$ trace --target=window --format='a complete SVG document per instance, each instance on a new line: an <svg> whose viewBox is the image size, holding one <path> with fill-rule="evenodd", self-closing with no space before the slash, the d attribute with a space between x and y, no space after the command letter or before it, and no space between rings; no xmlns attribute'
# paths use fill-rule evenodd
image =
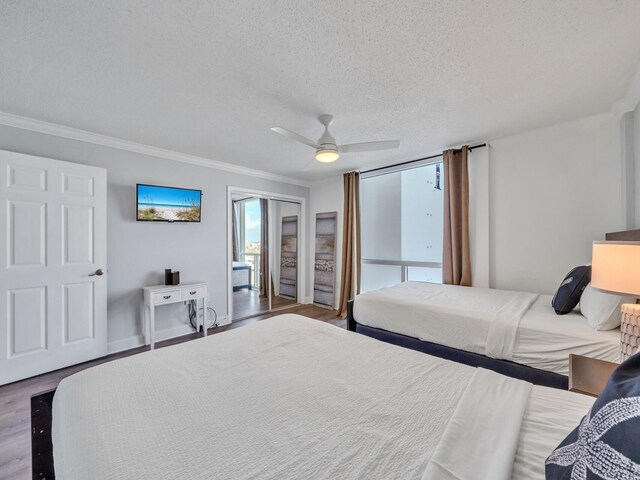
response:
<svg viewBox="0 0 640 480"><path fill-rule="evenodd" d="M361 178L362 280L362 292L393 285L406 280L442 283L443 217L443 194L441 176L442 163L437 163L379 175Z"/></svg>
<svg viewBox="0 0 640 480"><path fill-rule="evenodd" d="M239 232L239 252L240 260L251 267L251 284L253 288L259 289L260 275L259 269L260 263L261 243L260 245L261 220L260 199L251 199L238 202Z"/></svg>

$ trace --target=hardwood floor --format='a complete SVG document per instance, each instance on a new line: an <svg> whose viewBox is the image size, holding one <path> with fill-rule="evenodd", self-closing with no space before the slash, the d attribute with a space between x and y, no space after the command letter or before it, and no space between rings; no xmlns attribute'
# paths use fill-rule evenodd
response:
<svg viewBox="0 0 640 480"><path fill-rule="evenodd" d="M102 363L140 353L149 350L146 346L110 355L105 357L0 387L0 480L29 480L33 477L31 471L30 420L30 397L35 394L55 388L63 378L80 371ZM215 334L240 327L284 313L295 313L333 324L346 329L346 320L338 318L335 311L321 308L313 305L299 305L288 309L261 315L224 326L208 330L208 334ZM195 333L156 343L156 349L202 337L201 334Z"/></svg>
<svg viewBox="0 0 640 480"><path fill-rule="evenodd" d="M246 318L269 311L268 297L260 297L259 292L255 290L240 290L233 293L233 310L234 320ZM279 309L297 304L296 300L274 295L272 298L272 309Z"/></svg>

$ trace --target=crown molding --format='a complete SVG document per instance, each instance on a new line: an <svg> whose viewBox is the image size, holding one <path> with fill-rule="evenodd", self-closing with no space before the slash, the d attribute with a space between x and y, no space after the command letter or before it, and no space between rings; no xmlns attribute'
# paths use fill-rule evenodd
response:
<svg viewBox="0 0 640 480"><path fill-rule="evenodd" d="M0 111L0 125L2 125L59 137L108 147L159 158L206 167L259 178L306 187L310 187L310 183L302 180L272 173L197 156L182 153L138 143L74 128L25 117L7 113Z"/></svg>
<svg viewBox="0 0 640 480"><path fill-rule="evenodd" d="M633 111L640 102L640 64L630 82L626 93L624 97L612 105L611 112L615 115L619 117L625 113Z"/></svg>

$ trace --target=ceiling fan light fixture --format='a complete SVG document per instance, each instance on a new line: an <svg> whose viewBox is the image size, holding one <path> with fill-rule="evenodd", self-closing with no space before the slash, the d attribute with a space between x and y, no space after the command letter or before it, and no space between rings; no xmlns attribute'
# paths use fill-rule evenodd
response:
<svg viewBox="0 0 640 480"><path fill-rule="evenodd" d="M330 163L335 161L339 159L339 154L337 150L324 148L316 151L315 159L320 162L325 163Z"/></svg>
<svg viewBox="0 0 640 480"><path fill-rule="evenodd" d="M332 163L339 159L341 153L353 153L395 149L399 147L400 140L364 142L338 145L335 138L329 133L329 127L332 123L333 119L333 115L325 114L317 118L324 127L324 133L316 142L310 139L285 128L276 126L271 128L272 131L290 139L308 146L315 149L315 160L324 163ZM311 165L312 160L307 165Z"/></svg>

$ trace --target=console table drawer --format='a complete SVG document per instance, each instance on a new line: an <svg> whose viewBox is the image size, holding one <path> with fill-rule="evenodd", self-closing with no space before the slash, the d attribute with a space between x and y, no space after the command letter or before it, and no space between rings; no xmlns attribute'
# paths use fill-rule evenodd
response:
<svg viewBox="0 0 640 480"><path fill-rule="evenodd" d="M185 301L195 299L203 298L205 293L205 287L196 287L192 288L183 288L181 291L182 296L182 300Z"/></svg>
<svg viewBox="0 0 640 480"><path fill-rule="evenodd" d="M169 290L171 291L160 292L154 294L154 301L155 305L159 305L176 302L180 301L180 290Z"/></svg>

